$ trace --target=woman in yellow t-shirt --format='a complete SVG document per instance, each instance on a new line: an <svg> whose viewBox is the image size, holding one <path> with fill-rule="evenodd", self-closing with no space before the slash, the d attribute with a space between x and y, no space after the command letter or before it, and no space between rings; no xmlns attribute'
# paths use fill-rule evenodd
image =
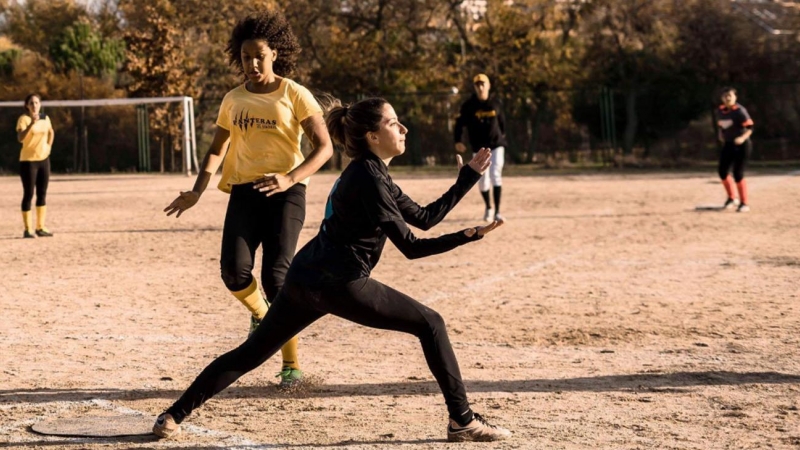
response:
<svg viewBox="0 0 800 450"><path fill-rule="evenodd" d="M323 118L323 110L308 89L285 77L295 68L299 45L284 16L275 10L249 16L239 21L234 28L226 50L231 64L247 81L226 94L220 107L215 135L192 190L181 193L164 211L179 216L197 203L214 173L223 165L219 189L230 194L223 230L221 253L221 276L227 288L251 313L250 334L254 331L281 287L294 254L305 217L306 191L309 176L316 172L333 154L333 146ZM279 374L281 387L290 387L302 378L297 356L297 339L295 336L282 347L283 365ZM260 245L262 249L261 283L266 295L265 300L253 275L255 252ZM302 133L307 135L313 148L307 159L302 156L300 145Z"/></svg>
<svg viewBox="0 0 800 450"><path fill-rule="evenodd" d="M49 181L50 171L50 162L49 157L54 137L54 131L49 118L41 110L41 97L37 94L29 94L25 100L25 107L26 113L20 116L16 125L19 140L22 144L20 156L20 174L23 186L23 198L21 207L25 230L23 234L23 238L46 237L51 237L52 233L45 228L46 206L46 193ZM35 188L36 194L36 227L34 231L31 204Z"/></svg>

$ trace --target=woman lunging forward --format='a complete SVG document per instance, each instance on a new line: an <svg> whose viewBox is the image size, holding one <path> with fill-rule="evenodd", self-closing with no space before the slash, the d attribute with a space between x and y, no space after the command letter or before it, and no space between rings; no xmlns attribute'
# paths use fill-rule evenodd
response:
<svg viewBox="0 0 800 450"><path fill-rule="evenodd" d="M470 408L465 388L443 319L438 313L404 294L371 278L370 274L380 258L387 236L407 258L413 259L441 253L479 239L502 224L498 221L430 239L419 239L408 229L408 224L426 230L438 224L479 179L490 164L491 149L485 148L476 153L469 164L460 168L456 183L436 201L423 207L411 200L393 181L388 171L390 161L405 151L406 128L400 123L393 108L384 99L370 98L348 107L338 107L330 112L327 123L332 136L352 160L332 189L318 235L300 250L293 261L281 291L254 334L242 345L218 358L205 368L184 394L156 420L153 430L157 436L169 437L179 433L181 422L195 409L243 375L259 366L279 349L284 342L326 314L332 314L365 326L413 334L419 338L427 363L443 394L449 415L447 434L449 441L491 441L504 439L511 435L510 431L490 424Z"/></svg>

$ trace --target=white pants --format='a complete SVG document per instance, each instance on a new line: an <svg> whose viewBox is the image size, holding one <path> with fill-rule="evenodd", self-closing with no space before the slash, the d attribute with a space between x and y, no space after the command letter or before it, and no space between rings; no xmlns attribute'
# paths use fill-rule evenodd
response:
<svg viewBox="0 0 800 450"><path fill-rule="evenodd" d="M483 173L478 183L480 192L485 192L489 191L491 186L502 186L502 171L504 163L504 147L500 146L492 150L491 164L487 171Z"/></svg>

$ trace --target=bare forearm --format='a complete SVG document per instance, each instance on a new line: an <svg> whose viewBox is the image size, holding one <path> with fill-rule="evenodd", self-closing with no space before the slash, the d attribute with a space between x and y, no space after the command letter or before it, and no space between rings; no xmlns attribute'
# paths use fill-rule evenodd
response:
<svg viewBox="0 0 800 450"><path fill-rule="evenodd" d="M25 130L18 132L18 141L21 142L25 139L33 127L36 121L32 121Z"/></svg>
<svg viewBox="0 0 800 450"><path fill-rule="evenodd" d="M316 114L300 122L306 135L310 141L313 149L306 160L287 174L293 184L297 183L307 178L317 172L331 157L333 153L333 145L321 114Z"/></svg>
<svg viewBox="0 0 800 450"><path fill-rule="evenodd" d="M745 130L740 137L743 141L749 139L752 134L753 130L751 129L745 129Z"/></svg>
<svg viewBox="0 0 800 450"><path fill-rule="evenodd" d="M200 195L205 191L212 177L216 172L224 159L224 155L219 155L215 154L211 151L209 151L204 158L192 191Z"/></svg>
<svg viewBox="0 0 800 450"><path fill-rule="evenodd" d="M329 142L328 144L316 148L311 152L306 160L293 170L287 174L291 178L293 183L297 183L309 177L318 171L331 157L333 153L333 147Z"/></svg>

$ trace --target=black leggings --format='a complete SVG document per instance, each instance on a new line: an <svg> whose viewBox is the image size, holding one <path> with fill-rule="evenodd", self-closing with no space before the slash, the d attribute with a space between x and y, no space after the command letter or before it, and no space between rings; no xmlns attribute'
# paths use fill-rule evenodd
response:
<svg viewBox="0 0 800 450"><path fill-rule="evenodd" d="M734 178L737 183L741 181L744 177L744 171L747 161L752 150L752 144L749 139L744 143L738 146L733 142L725 142L720 157L718 171L720 178L724 180L727 177L732 164Z"/></svg>
<svg viewBox="0 0 800 450"><path fill-rule="evenodd" d="M306 200L306 187L301 184L296 184L286 191L269 197L253 188L253 183L233 186L229 202L224 225L221 249L221 274L223 282L228 289L235 292L247 288L251 283L256 249L261 245L262 249L261 284L269 301L273 300L283 283L291 261L294 255L305 218Z"/></svg>
<svg viewBox="0 0 800 450"><path fill-rule="evenodd" d="M427 363L445 397L445 402L451 417L457 420L470 410L457 361L449 340L443 318L435 311L404 294L370 278L362 278L338 287L322 289L311 289L291 280L291 273L281 292L254 333L239 347L219 357L206 367L181 397L167 411L179 423L195 409L246 373L256 368L277 352L284 343L315 321L328 313L368 327L404 332L417 336L420 340Z"/></svg>
<svg viewBox="0 0 800 450"><path fill-rule="evenodd" d="M20 161L20 175L23 186L23 197L21 207L21 211L30 211L35 187L36 195L36 207L46 206L46 195L49 182L50 172L50 160L49 158L39 161Z"/></svg>

